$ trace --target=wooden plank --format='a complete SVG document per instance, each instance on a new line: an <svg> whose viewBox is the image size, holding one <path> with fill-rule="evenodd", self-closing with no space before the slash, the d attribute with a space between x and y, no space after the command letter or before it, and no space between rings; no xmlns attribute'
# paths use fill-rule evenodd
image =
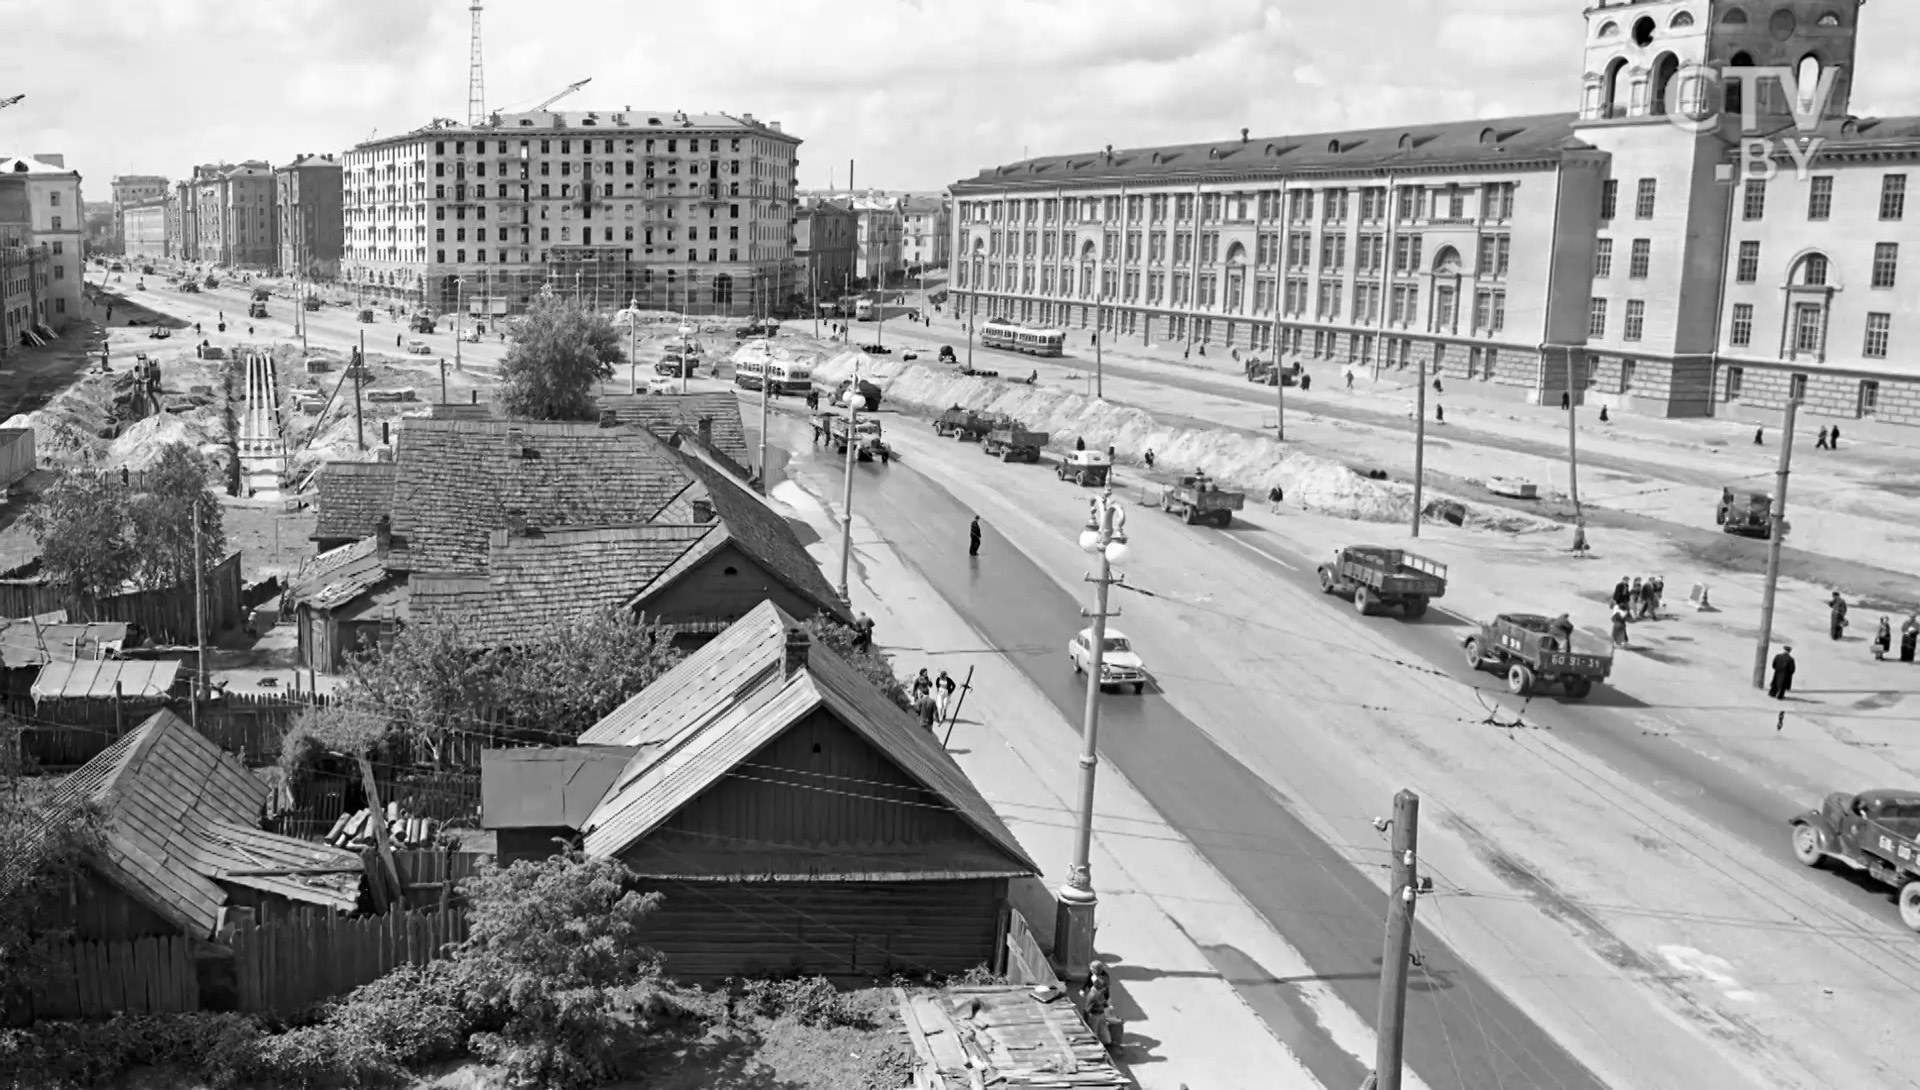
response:
<svg viewBox="0 0 1920 1090"><path fill-rule="evenodd" d="M386 824L382 819L379 790L370 762L364 757L359 757L358 763L367 800L375 840L386 872L391 884L391 891L396 904L405 905L405 894L392 853L392 849Z"/></svg>

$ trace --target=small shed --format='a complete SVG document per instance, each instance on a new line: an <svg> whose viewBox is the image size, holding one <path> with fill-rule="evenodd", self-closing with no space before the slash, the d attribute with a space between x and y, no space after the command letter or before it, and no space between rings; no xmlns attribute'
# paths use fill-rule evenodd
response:
<svg viewBox="0 0 1920 1090"><path fill-rule="evenodd" d="M32 685L31 694L35 701L84 699L113 700L117 695L127 700L160 700L169 696L178 680L181 663L169 660L88 660L84 661L55 661L45 664Z"/></svg>
<svg viewBox="0 0 1920 1090"><path fill-rule="evenodd" d="M950 987L935 993L912 995L897 991L900 1015L915 1052L915 1087L919 1090L967 1090L981 1086L1012 1088L1128 1088L1135 1084L1119 1070L1087 1024L1072 999L1057 986L1003 986Z"/></svg>
<svg viewBox="0 0 1920 1090"><path fill-rule="evenodd" d="M31 428L0 428L0 497L12 485L32 474L37 467L34 433Z"/></svg>
<svg viewBox="0 0 1920 1090"><path fill-rule="evenodd" d="M481 807L483 828L495 832L498 864L505 867L519 860L543 858L554 854L555 840L569 840L577 836L629 761L639 752L634 746L576 746L486 750L481 753Z"/></svg>

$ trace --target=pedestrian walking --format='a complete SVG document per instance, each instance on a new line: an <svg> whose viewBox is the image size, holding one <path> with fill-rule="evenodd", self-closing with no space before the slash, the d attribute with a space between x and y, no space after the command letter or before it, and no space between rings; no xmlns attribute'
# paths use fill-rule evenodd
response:
<svg viewBox="0 0 1920 1090"><path fill-rule="evenodd" d="M1616 647L1629 646L1628 626L1629 615L1625 606L1615 605L1610 615L1612 644Z"/></svg>
<svg viewBox="0 0 1920 1090"><path fill-rule="evenodd" d="M1560 406L1562 411L1571 411L1570 393L1563 391Z"/></svg>
<svg viewBox="0 0 1920 1090"><path fill-rule="evenodd" d="M1837 642L1843 638L1844 631L1848 624L1847 615L1848 609L1847 604L1839 592L1835 591L1832 595L1829 602L1830 614L1830 639Z"/></svg>
<svg viewBox="0 0 1920 1090"><path fill-rule="evenodd" d="M1892 633L1889 616L1883 615L1879 620L1875 636L1871 646L1871 650L1875 661L1884 661L1887 653L1891 650L1892 642Z"/></svg>
<svg viewBox="0 0 1920 1090"><path fill-rule="evenodd" d="M1764 445L1764 427L1757 427L1755 432L1753 441L1754 445Z"/></svg>
<svg viewBox="0 0 1920 1090"><path fill-rule="evenodd" d="M202 335L202 323L196 322L194 327L196 336Z"/></svg>
<svg viewBox="0 0 1920 1090"><path fill-rule="evenodd" d="M982 538L982 529L977 515L972 518L969 529L969 556L974 557L979 556Z"/></svg>
<svg viewBox="0 0 1920 1090"><path fill-rule="evenodd" d="M1829 429L1823 426L1818 430L1816 441L1816 449L1829 449Z"/></svg>
<svg viewBox="0 0 1920 1090"><path fill-rule="evenodd" d="M1278 514L1284 498L1283 488L1277 484L1270 488L1268 495L1269 508L1271 513Z"/></svg>
<svg viewBox="0 0 1920 1090"><path fill-rule="evenodd" d="M1607 423L1609 420L1609 411L1607 406L1603 405L1600 410L1598 420L1603 423Z"/></svg>
<svg viewBox="0 0 1920 1090"><path fill-rule="evenodd" d="M1829 449L1837 451L1840 437L1840 429L1837 424L1830 429L1829 445Z"/></svg>
<svg viewBox="0 0 1920 1090"><path fill-rule="evenodd" d="M401 347L402 341L402 334L396 332L396 347Z"/></svg>
<svg viewBox="0 0 1920 1090"><path fill-rule="evenodd" d="M1345 387L1348 392L1352 391L1354 384L1354 374L1353 369L1349 368L1344 371Z"/></svg>
<svg viewBox="0 0 1920 1090"><path fill-rule="evenodd" d="M1083 438L1077 437L1075 441L1075 452L1086 451L1086 445Z"/></svg>
<svg viewBox="0 0 1920 1090"><path fill-rule="evenodd" d="M1579 557L1584 557L1590 548L1587 539L1584 518L1583 516L1576 516L1571 551Z"/></svg>
<svg viewBox="0 0 1920 1090"><path fill-rule="evenodd" d="M1437 423L1444 423L1444 407L1440 404L1435 404L1435 414Z"/></svg>
<svg viewBox="0 0 1920 1090"><path fill-rule="evenodd" d="M1629 589L1627 607L1630 620L1639 620L1644 610L1644 586L1641 577L1634 577L1631 581Z"/></svg>
<svg viewBox="0 0 1920 1090"><path fill-rule="evenodd" d="M1153 449L1149 448L1145 451L1143 459L1145 465L1148 470L1152 470L1155 460L1155 455Z"/></svg>
<svg viewBox="0 0 1920 1090"><path fill-rule="evenodd" d="M922 698L930 696L933 689L933 682L929 676L926 668L921 668L916 676L912 681L910 687L913 698L917 701Z"/></svg>
<svg viewBox="0 0 1920 1090"><path fill-rule="evenodd" d="M1433 389L1436 394L1443 394L1443 388L1442 383L1439 377L1435 377L1432 383Z"/></svg>
<svg viewBox="0 0 1920 1090"><path fill-rule="evenodd" d="M1624 609L1629 602L1630 582L1627 577L1621 577L1611 596L1611 601L1615 607Z"/></svg>
<svg viewBox="0 0 1920 1090"><path fill-rule="evenodd" d="M1791 688L1797 665L1793 657L1791 646L1785 646L1771 661L1771 676L1768 691L1769 697L1778 700L1785 700Z"/></svg>
<svg viewBox="0 0 1920 1090"><path fill-rule="evenodd" d="M1912 663L1915 659L1916 645L1920 645L1920 612L1910 616L1903 625L1899 660L1904 663Z"/></svg>
<svg viewBox="0 0 1920 1090"><path fill-rule="evenodd" d="M1657 575L1649 579L1646 588L1646 596L1647 616L1651 619L1657 620L1664 598L1664 577Z"/></svg>
<svg viewBox="0 0 1920 1090"><path fill-rule="evenodd" d="M1311 375L1307 373L1303 370L1299 376L1300 386L1303 393L1309 391L1311 384Z"/></svg>
<svg viewBox="0 0 1920 1090"><path fill-rule="evenodd" d="M222 320L217 327L217 332L224 334L226 327L226 323Z"/></svg>
<svg viewBox="0 0 1920 1090"><path fill-rule="evenodd" d="M863 611L857 616L853 626L854 632L853 647L856 652L865 652L871 649L874 623L870 616Z"/></svg>
<svg viewBox="0 0 1920 1090"><path fill-rule="evenodd" d="M250 337L254 336L255 331L255 327L250 324L248 328L249 334Z"/></svg>
<svg viewBox="0 0 1920 1090"><path fill-rule="evenodd" d="M934 690L938 703L939 719L944 720L948 718L952 707L952 699L957 687L955 681L945 670L941 670L934 682Z"/></svg>
<svg viewBox="0 0 1920 1090"><path fill-rule="evenodd" d="M934 700L929 696L924 695L916 698L915 703L921 726L930 733L934 732L938 721L939 713Z"/></svg>

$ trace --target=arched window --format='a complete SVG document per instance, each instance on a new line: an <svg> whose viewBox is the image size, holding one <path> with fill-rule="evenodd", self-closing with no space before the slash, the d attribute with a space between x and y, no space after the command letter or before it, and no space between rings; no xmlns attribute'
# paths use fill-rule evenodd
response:
<svg viewBox="0 0 1920 1090"><path fill-rule="evenodd" d="M1652 72L1650 107L1649 112L1656 116L1662 116L1668 113L1668 97L1671 84L1679 69L1679 62L1673 52L1663 53L1655 60Z"/></svg>
<svg viewBox="0 0 1920 1090"><path fill-rule="evenodd" d="M1819 84L1822 76L1822 67L1820 61L1814 56L1810 54L1802 58L1796 70L1796 84L1799 101L1799 113L1803 115L1814 110L1818 99Z"/></svg>
<svg viewBox="0 0 1920 1090"><path fill-rule="evenodd" d="M1823 254L1813 253L1802 258L1795 268L1790 280L1794 286L1809 287L1823 287L1828 285L1829 271L1829 261Z"/></svg>
<svg viewBox="0 0 1920 1090"><path fill-rule="evenodd" d="M1602 105L1605 116L1616 117L1625 115L1627 103L1627 90L1622 85L1621 75L1627 64L1625 57L1619 57L1608 63L1602 83Z"/></svg>
<svg viewBox="0 0 1920 1090"><path fill-rule="evenodd" d="M1244 244L1236 241L1230 245L1226 253L1226 263L1230 265L1235 264L1244 264L1246 257Z"/></svg>
<svg viewBox="0 0 1920 1090"><path fill-rule="evenodd" d="M1838 14L1830 11L1825 13L1818 17L1817 26L1825 28L1839 27L1841 24L1841 20Z"/></svg>
<svg viewBox="0 0 1920 1090"><path fill-rule="evenodd" d="M1601 26L1596 34L1596 38L1601 39L1607 39L1615 37L1619 34L1619 27L1618 22L1608 21Z"/></svg>
<svg viewBox="0 0 1920 1090"><path fill-rule="evenodd" d="M1723 15L1721 21L1723 25L1746 25L1749 21L1748 17L1743 9L1736 7L1727 10Z"/></svg>
<svg viewBox="0 0 1920 1090"><path fill-rule="evenodd" d="M1635 45L1643 47L1651 44L1657 29L1657 24L1651 16L1644 16L1634 22L1631 37Z"/></svg>
<svg viewBox="0 0 1920 1090"><path fill-rule="evenodd" d="M1671 29L1681 29L1691 27L1696 23L1691 13L1682 10L1674 16L1669 24Z"/></svg>
<svg viewBox="0 0 1920 1090"><path fill-rule="evenodd" d="M1743 109L1744 96L1747 90L1746 81L1723 78L1724 113L1737 114ZM1754 65L1751 55L1743 51L1735 53L1728 62L1728 68L1750 68Z"/></svg>
<svg viewBox="0 0 1920 1090"><path fill-rule="evenodd" d="M1460 274L1460 257L1457 249L1452 246L1443 246L1434 256L1431 269L1435 275L1450 276Z"/></svg>

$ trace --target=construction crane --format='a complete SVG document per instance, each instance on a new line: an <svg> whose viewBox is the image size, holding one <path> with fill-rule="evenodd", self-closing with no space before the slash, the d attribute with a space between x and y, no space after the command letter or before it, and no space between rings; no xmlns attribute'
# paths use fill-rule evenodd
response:
<svg viewBox="0 0 1920 1090"><path fill-rule="evenodd" d="M4 108L15 105L24 99L25 94L18 94L5 98L0 98L0 108Z"/></svg>
<svg viewBox="0 0 1920 1090"><path fill-rule="evenodd" d="M545 110L560 100L578 91L591 81L590 77L571 84L559 92L549 97L535 106L531 112L539 112Z"/></svg>

